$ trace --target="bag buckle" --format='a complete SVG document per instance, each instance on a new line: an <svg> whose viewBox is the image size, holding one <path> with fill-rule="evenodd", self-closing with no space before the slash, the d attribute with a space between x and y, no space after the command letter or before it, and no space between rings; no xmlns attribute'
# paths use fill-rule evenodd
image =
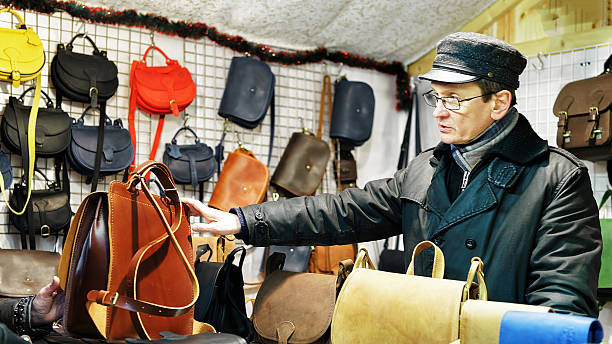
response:
<svg viewBox="0 0 612 344"><path fill-rule="evenodd" d="M50 228L47 224L40 226L41 237L45 238L50 236L51 233Z"/></svg>
<svg viewBox="0 0 612 344"><path fill-rule="evenodd" d="M590 121L595 121L599 119L599 114L598 107L594 106L590 107L589 106Z"/></svg>
<svg viewBox="0 0 612 344"><path fill-rule="evenodd" d="M563 142L565 143L569 143L571 140L571 131L565 131L563 134Z"/></svg>
<svg viewBox="0 0 612 344"><path fill-rule="evenodd" d="M599 128L594 128L591 133L590 138L592 140L594 140L601 139L602 135L602 130Z"/></svg>
<svg viewBox="0 0 612 344"><path fill-rule="evenodd" d="M95 94L98 94L99 93L97 87L91 87L89 91L89 97L92 97L92 95L95 91Z"/></svg>
<svg viewBox="0 0 612 344"><path fill-rule="evenodd" d="M567 123L568 119L568 116L567 111L559 111L558 114L559 119L558 126L559 127L565 127Z"/></svg>
<svg viewBox="0 0 612 344"><path fill-rule="evenodd" d="M108 302L108 303L103 300L105 299L103 296L101 303L102 305L107 306L114 306L116 303L118 299L119 294L117 293L119 292L115 292L115 293L111 298L110 302Z"/></svg>

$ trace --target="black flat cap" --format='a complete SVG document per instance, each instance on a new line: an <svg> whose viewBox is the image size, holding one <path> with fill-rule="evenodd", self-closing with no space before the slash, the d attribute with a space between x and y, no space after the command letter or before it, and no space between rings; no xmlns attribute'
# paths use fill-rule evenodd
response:
<svg viewBox="0 0 612 344"><path fill-rule="evenodd" d="M431 71L420 76L421 79L446 83L465 83L474 81L482 78L503 84L515 90L519 87L519 76L526 66L527 60L516 48L501 40L481 34L469 32L457 32L447 36L440 41L437 46L437 53Z"/></svg>

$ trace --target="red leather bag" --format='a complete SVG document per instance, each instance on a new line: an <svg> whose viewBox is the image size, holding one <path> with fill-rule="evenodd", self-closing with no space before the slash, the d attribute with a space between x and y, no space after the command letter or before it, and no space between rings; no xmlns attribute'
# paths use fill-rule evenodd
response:
<svg viewBox="0 0 612 344"><path fill-rule="evenodd" d="M110 183L108 192L95 192L88 195L80 205L67 236L58 270L62 288L66 294L63 319L63 326L69 334L91 338L103 337L108 341L118 341L128 338L159 339L161 331L170 331L179 334L192 334L194 326L193 306L199 294L199 288L194 270L187 209L180 201L169 168L158 162L148 161L140 166L125 184L116 180ZM165 197L153 195L144 182L144 175L153 172L165 190Z"/></svg>
<svg viewBox="0 0 612 344"><path fill-rule="evenodd" d="M149 46L141 60L134 60L131 67L130 78L129 129L134 147L136 147L136 132L134 118L136 106L143 111L152 115L160 115L158 122L155 138L149 158L150 160L154 160L159 143L165 115L171 113L175 116L179 116L179 112L185 109L193 100L196 94L196 87L188 69L180 65L177 60L170 59L158 46ZM166 58L166 66L147 66L146 60L147 54L153 49L158 51Z"/></svg>

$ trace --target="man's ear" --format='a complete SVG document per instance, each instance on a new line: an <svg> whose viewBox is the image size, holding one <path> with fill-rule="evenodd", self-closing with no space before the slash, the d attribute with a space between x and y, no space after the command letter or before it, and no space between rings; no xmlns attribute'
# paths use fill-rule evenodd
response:
<svg viewBox="0 0 612 344"><path fill-rule="evenodd" d="M494 101L493 106L491 110L491 118L496 121L497 121L504 117L510 108L511 101L512 99L512 95L510 91L506 90L501 90L493 95L493 99Z"/></svg>

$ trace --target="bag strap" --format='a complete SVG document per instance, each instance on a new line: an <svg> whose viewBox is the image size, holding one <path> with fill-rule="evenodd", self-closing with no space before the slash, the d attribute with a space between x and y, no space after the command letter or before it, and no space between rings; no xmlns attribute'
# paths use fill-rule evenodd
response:
<svg viewBox="0 0 612 344"><path fill-rule="evenodd" d="M479 257L473 257L471 260L471 264L463 291L463 301L470 299L470 290L472 289L474 277L476 277L478 281L479 295L477 299L487 301L488 297L486 285L484 279L484 273L483 271L484 265L482 261Z"/></svg>
<svg viewBox="0 0 612 344"><path fill-rule="evenodd" d="M146 58L150 50L156 50L162 54L166 60L166 64L168 65L171 63L177 63L176 60L171 59L166 55L164 51L157 46L156 45L152 45L148 47L140 61L146 64Z"/></svg>
<svg viewBox="0 0 612 344"><path fill-rule="evenodd" d="M176 145L177 142L176 139L179 133L183 131L188 131L192 133L194 135L196 144L200 143L200 141L197 134L196 133L193 129L187 126L183 126L182 128L179 128L173 137L171 141L172 144Z"/></svg>
<svg viewBox="0 0 612 344"><path fill-rule="evenodd" d="M95 302L104 306L121 308L129 311L161 316L177 316L187 313L197 300L199 293L199 285L192 264L187 258L174 233L179 229L183 215L183 205L180 201L178 192L172 178L171 173L167 167L161 163L153 161L147 161L138 167L137 172L131 175L128 181L128 190L134 190L140 182L142 190L153 206L162 221L166 234L162 235L139 249L131 259L125 279L134 287L128 289L133 290L136 286L140 263L149 250L161 242L169 240L176 250L183 265L186 269L192 284L193 298L189 304L181 306L166 306L136 299L131 295L120 295L117 290L92 290L87 293L88 302ZM146 184L145 175L151 172L154 173L164 188L166 196L170 199L170 203L174 208L174 214L171 214L171 225L168 221L161 208Z"/></svg>
<svg viewBox="0 0 612 344"><path fill-rule="evenodd" d="M79 33L73 37L70 42L66 45L66 49L70 51L72 51L74 41L78 38L82 38L90 43L94 49L93 55L105 55L104 52L100 51L93 40L87 34L83 33Z"/></svg>
<svg viewBox="0 0 612 344"><path fill-rule="evenodd" d="M444 255L440 248L430 241L423 241L416 245L413 251L412 258L406 273L408 275L414 275L414 264L416 256L422 252L425 248L429 247L433 247L435 252L433 265L432 272L432 278L442 279L444 275L445 267Z"/></svg>
<svg viewBox="0 0 612 344"><path fill-rule="evenodd" d="M45 96L46 100L46 104L47 108L53 108L54 106L54 104L52 100L49 96L45 91L41 89L40 92ZM36 88L37 87L33 86L28 88L18 97L19 101L23 103L24 99L24 97L27 93L36 89Z"/></svg>
<svg viewBox="0 0 612 344"><path fill-rule="evenodd" d="M328 122L331 123L331 119L332 113L331 114L332 103L331 80L330 76L326 74L323 78L323 82L321 94L320 104L319 121L318 126L317 133L316 137L320 139L322 136L322 129L324 120L325 106L325 99L327 95L328 113Z"/></svg>
<svg viewBox="0 0 612 344"><path fill-rule="evenodd" d="M363 248L361 248L358 253L354 263L354 268L367 268L375 270L375 267L369 256L367 249Z"/></svg>
<svg viewBox="0 0 612 344"><path fill-rule="evenodd" d="M271 159L273 147L274 137L275 115L275 92L273 87L272 94L272 95L270 107L271 108L270 115L270 133L269 146L267 164L268 169L270 166Z"/></svg>
<svg viewBox="0 0 612 344"><path fill-rule="evenodd" d="M0 13L7 12L8 12L17 17L20 23L19 25L19 29L26 29L26 27L25 23L23 19L17 12L10 8L2 8L4 9L0 9Z"/></svg>

